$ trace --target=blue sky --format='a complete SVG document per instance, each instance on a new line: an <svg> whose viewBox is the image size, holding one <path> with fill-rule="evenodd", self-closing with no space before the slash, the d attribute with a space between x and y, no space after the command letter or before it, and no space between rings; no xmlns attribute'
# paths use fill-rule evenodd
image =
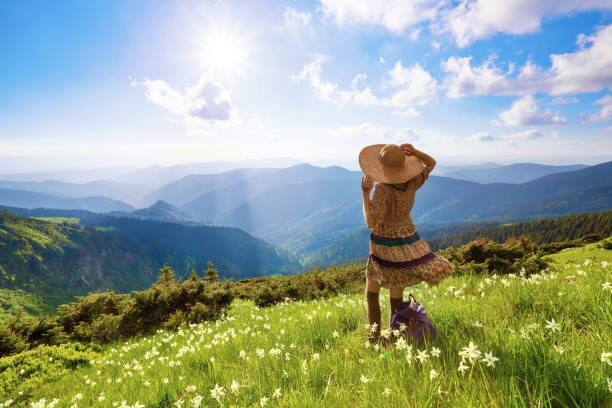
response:
<svg viewBox="0 0 612 408"><path fill-rule="evenodd" d="M358 151L365 145L377 143L411 143L445 163L537 161L554 164L603 162L612 158L612 0L506 2L474 0L461 3L452 1L330 0L306 1L130 1L1 2L0 9L0 144L1 171L33 169L162 164L288 156L321 165L338 164L356 170Z"/></svg>

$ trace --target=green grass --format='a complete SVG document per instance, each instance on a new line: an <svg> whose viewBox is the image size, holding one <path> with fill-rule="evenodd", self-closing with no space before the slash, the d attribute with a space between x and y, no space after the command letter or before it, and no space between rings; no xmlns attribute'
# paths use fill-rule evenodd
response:
<svg viewBox="0 0 612 408"><path fill-rule="evenodd" d="M69 224L78 224L80 220L78 219L80 218L68 217L30 217L32 218L44 221L56 223L60 224L64 223Z"/></svg>
<svg viewBox="0 0 612 408"><path fill-rule="evenodd" d="M13 406L32 406L44 399L48 402L58 398L57 407L122 406L135 406L136 402L146 407L197 406L199 396L204 407L260 407L264 397L266 407L612 407L612 354L612 320L612 251L600 249L594 244L552 255L557 264L541 274L523 277L519 275L450 277L434 288L419 284L408 289L425 307L440 334L440 343L423 347L429 356L423 363L415 358L419 349L414 344L410 353L400 345L382 349L368 348L366 327L367 319L365 297L360 293L306 302L289 302L262 309L256 308L252 302L235 300L227 316L216 322L208 322L104 347L96 351L77 351L90 359L71 359L65 348L46 347L28 352L28 360L19 355L0 360L0 403L13 398ZM459 354L471 341L481 353L463 374L457 371L462 358ZM383 327L388 318L388 296L382 291ZM499 359L493 367L482 361L486 352ZM216 385L223 388L219 401L212 398L211 391ZM439 356L432 356L433 346L440 350ZM233 381L238 385L237 391L230 391Z"/></svg>
<svg viewBox="0 0 612 408"><path fill-rule="evenodd" d="M54 312L54 309L45 303L42 299L40 295L26 292L22 290L15 290L0 288L0 323L16 315L21 311L29 315L39 317L46 313L49 314Z"/></svg>

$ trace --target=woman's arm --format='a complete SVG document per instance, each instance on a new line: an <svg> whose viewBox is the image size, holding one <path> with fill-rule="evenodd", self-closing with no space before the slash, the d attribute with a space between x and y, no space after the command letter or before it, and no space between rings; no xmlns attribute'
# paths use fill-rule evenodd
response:
<svg viewBox="0 0 612 408"><path fill-rule="evenodd" d="M421 159L427 168L429 174L433 170L436 165L436 161L430 156L423 152L416 149L410 144L403 144L399 147L408 154L412 154Z"/></svg>
<svg viewBox="0 0 612 408"><path fill-rule="evenodd" d="M362 178L362 183L361 181L363 196L363 205L364 219L368 228L371 228L371 223L369 218L370 212L370 193L373 187L373 182L372 177L368 175Z"/></svg>

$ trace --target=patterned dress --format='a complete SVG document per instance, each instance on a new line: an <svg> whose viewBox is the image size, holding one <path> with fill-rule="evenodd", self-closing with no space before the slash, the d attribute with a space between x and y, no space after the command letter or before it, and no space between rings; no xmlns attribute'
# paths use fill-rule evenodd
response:
<svg viewBox="0 0 612 408"><path fill-rule="evenodd" d="M370 204L370 211L369 216L372 227L370 238L370 252L366 268L366 275L369 280L376 281L380 286L391 289L407 287L425 281L431 284L437 284L453 272L453 266L446 258L438 256L432 253L428 245L418 234L410 216L410 212L414 203L416 190L420 188L428 178L429 173L426 168L421 174L401 185L377 183Z"/></svg>

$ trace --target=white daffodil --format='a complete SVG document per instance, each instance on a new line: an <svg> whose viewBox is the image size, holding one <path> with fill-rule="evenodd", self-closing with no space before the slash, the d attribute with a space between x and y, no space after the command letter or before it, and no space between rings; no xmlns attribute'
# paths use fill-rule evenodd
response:
<svg viewBox="0 0 612 408"><path fill-rule="evenodd" d="M383 392L382 393L383 396L386 396L390 395L391 391L389 388L385 388ZM610 385L610 380L608 380L609 382Z"/></svg>
<svg viewBox="0 0 612 408"><path fill-rule="evenodd" d="M371 379L367 377L362 374L360 380L363 384L368 383Z"/></svg>
<svg viewBox="0 0 612 408"><path fill-rule="evenodd" d="M458 367L458 371L462 373L463 375L469 368L469 366L465 365L464 360L462 359Z"/></svg>
<svg viewBox="0 0 612 408"><path fill-rule="evenodd" d="M477 320L471 325L478 328L482 328L485 326L482 323Z"/></svg>
<svg viewBox="0 0 612 408"><path fill-rule="evenodd" d="M427 355L427 350L419 350L415 358L416 359L417 359L422 363L424 363L429 357L428 353Z"/></svg>
<svg viewBox="0 0 612 408"><path fill-rule="evenodd" d="M430 372L430 380L432 380L438 376L439 375L433 368Z"/></svg>
<svg viewBox="0 0 612 408"><path fill-rule="evenodd" d="M239 384L235 381L237 380L233 379L231 384L230 387L230 391L235 394L237 394L239 390Z"/></svg>
<svg viewBox="0 0 612 408"><path fill-rule="evenodd" d="M272 396L272 398L280 398L282 396L281 389L282 388L276 388Z"/></svg>
<svg viewBox="0 0 612 408"><path fill-rule="evenodd" d="M610 352L606 352L603 350L602 349L601 358L601 362L604 362L612 366L612 353Z"/></svg>
<svg viewBox="0 0 612 408"><path fill-rule="evenodd" d="M468 346L463 348L459 353L459 355L465 359L465 358L469 359L470 363L473 363L473 361L481 356L481 352L475 344L474 344L471 340Z"/></svg>
<svg viewBox="0 0 612 408"><path fill-rule="evenodd" d="M214 388L210 390L211 394L211 397L215 399L220 403L221 403L220 400L225 394L223 387L222 387L217 384L216 383Z"/></svg>
<svg viewBox="0 0 612 408"><path fill-rule="evenodd" d="M546 321L547 325L545 327L553 331L559 331L560 326L559 324L555 322L554 318L549 321L548 320Z"/></svg>
<svg viewBox="0 0 612 408"><path fill-rule="evenodd" d="M485 353L485 357L480 361L488 363L487 364L487 366L490 366L495 367L495 361L499 361L499 359L498 358L493 356L491 351L490 353Z"/></svg>
<svg viewBox="0 0 612 408"><path fill-rule="evenodd" d="M433 347L431 351L431 355L435 357L439 357L440 353L441 353L440 349L439 349L435 347Z"/></svg>
<svg viewBox="0 0 612 408"><path fill-rule="evenodd" d="M264 407L267 403L269 399L268 397L262 396L260 400L260 407Z"/></svg>

